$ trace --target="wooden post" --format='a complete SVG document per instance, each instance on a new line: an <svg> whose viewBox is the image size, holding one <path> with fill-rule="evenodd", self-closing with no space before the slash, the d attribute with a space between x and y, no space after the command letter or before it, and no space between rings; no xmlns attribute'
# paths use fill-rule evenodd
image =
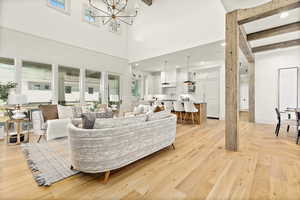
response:
<svg viewBox="0 0 300 200"><path fill-rule="evenodd" d="M226 65L226 69L225 67L226 73L226 104L225 139L226 149L232 151L238 151L239 135L239 112L238 106L239 104L239 98L238 100L239 92L239 32L239 26L237 20L238 15L237 10L226 14L226 48L225 53L226 59L225 58Z"/></svg>
<svg viewBox="0 0 300 200"><path fill-rule="evenodd" d="M249 75L249 122L254 123L255 123L255 63L254 61L250 63L249 62L249 67L248 71Z"/></svg>

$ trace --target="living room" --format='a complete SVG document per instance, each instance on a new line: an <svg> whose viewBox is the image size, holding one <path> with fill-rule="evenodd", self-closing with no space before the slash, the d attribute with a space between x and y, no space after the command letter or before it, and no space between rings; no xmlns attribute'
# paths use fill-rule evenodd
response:
<svg viewBox="0 0 300 200"><path fill-rule="evenodd" d="M0 0L0 193L0 199L274 199L298 199L300 192L299 182L300 130L300 79L300 49L299 44L300 0L251 0L247 1L215 0L207 2L192 0L188 3L178 0L32 0L22 1Z"/></svg>

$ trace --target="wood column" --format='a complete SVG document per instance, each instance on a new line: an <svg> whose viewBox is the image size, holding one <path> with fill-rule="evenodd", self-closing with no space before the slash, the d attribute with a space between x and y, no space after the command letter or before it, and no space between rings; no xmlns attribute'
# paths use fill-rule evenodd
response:
<svg viewBox="0 0 300 200"><path fill-rule="evenodd" d="M226 75L226 95L225 132L225 145L227 150L234 151L238 151L239 137L239 98L238 100L239 92L239 26L237 20L238 15L237 10L226 14L226 40L225 59L226 67L225 65Z"/></svg>
<svg viewBox="0 0 300 200"><path fill-rule="evenodd" d="M254 123L255 123L255 63L254 61L249 63L248 73L249 75L249 122Z"/></svg>

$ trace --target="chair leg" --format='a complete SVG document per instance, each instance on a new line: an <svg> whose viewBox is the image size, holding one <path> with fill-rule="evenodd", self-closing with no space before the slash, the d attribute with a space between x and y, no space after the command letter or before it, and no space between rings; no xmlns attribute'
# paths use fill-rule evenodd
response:
<svg viewBox="0 0 300 200"><path fill-rule="evenodd" d="M37 143L39 143L43 135L40 135L38 139Z"/></svg>
<svg viewBox="0 0 300 200"><path fill-rule="evenodd" d="M108 172L105 172L104 179L104 183L105 185L108 181L110 175L110 171L106 171Z"/></svg>
<svg viewBox="0 0 300 200"><path fill-rule="evenodd" d="M194 125L195 124L194 121L194 113L191 113L192 117L192 121Z"/></svg>
<svg viewBox="0 0 300 200"><path fill-rule="evenodd" d="M172 145L172 147L175 151L175 146L173 142Z"/></svg>
<svg viewBox="0 0 300 200"><path fill-rule="evenodd" d="M287 127L287 131L288 133L290 129L290 125L288 125Z"/></svg>
<svg viewBox="0 0 300 200"><path fill-rule="evenodd" d="M298 134L296 142L296 144L299 144L300 134L300 130L298 130Z"/></svg>

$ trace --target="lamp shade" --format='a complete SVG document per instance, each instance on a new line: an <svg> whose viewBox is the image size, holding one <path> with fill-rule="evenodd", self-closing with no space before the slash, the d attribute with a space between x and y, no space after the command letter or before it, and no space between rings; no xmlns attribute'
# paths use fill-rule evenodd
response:
<svg viewBox="0 0 300 200"><path fill-rule="evenodd" d="M27 104L27 96L23 94L11 94L10 96L9 94L8 100L8 104L13 105L18 105Z"/></svg>

